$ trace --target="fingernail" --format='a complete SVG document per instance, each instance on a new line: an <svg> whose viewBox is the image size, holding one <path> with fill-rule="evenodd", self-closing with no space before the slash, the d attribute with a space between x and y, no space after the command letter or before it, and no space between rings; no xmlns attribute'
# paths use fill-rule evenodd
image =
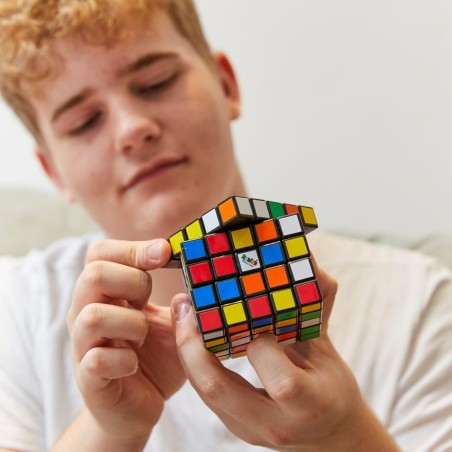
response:
<svg viewBox="0 0 452 452"><path fill-rule="evenodd" d="M187 296L187 298L180 302L177 307L176 314L176 321L179 322L185 319L188 313L190 312L191 308L191 304L188 298Z"/></svg>
<svg viewBox="0 0 452 452"><path fill-rule="evenodd" d="M163 251L162 243L159 241L152 243L147 246L146 251L147 257L149 261L160 261L162 257L162 249Z"/></svg>

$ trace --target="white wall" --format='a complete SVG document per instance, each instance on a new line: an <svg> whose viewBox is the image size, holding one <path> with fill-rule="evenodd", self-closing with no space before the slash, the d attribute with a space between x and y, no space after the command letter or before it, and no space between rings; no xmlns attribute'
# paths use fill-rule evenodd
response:
<svg viewBox="0 0 452 452"><path fill-rule="evenodd" d="M198 0L198 5L206 30L214 49L226 49L236 67L243 92L243 118L234 125L239 160L247 179L250 192L257 197L311 205L315 207L321 227L325 229L352 229L362 233L388 232L415 237L434 232L452 231L451 187L452 155L452 30L450 24L452 5L451 1L387 0L328 0ZM0 185L27 185L48 190L50 186L29 156L32 151L32 142L0 103Z"/></svg>

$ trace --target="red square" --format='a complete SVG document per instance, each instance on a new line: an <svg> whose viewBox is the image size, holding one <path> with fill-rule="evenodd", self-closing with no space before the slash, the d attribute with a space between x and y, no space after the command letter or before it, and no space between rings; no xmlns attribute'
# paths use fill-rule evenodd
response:
<svg viewBox="0 0 452 452"><path fill-rule="evenodd" d="M267 295L263 295L258 297L252 298L247 300L247 303L252 320L254 319L271 316L272 312L268 297Z"/></svg>
<svg viewBox="0 0 452 452"><path fill-rule="evenodd" d="M213 279L211 268L208 261L203 262L199 263L188 266L187 267L189 271L191 279L192 284L194 285L212 281Z"/></svg>
<svg viewBox="0 0 452 452"><path fill-rule="evenodd" d="M220 313L218 308L210 310L201 312L198 314L198 317L202 332L203 333L219 330L223 328L223 324Z"/></svg>
<svg viewBox="0 0 452 452"><path fill-rule="evenodd" d="M311 281L311 282L294 286L299 300L300 304L306 304L321 301L321 298L317 283L315 281Z"/></svg>
<svg viewBox="0 0 452 452"><path fill-rule="evenodd" d="M228 255L220 256L212 259L212 262L216 276L219 277L227 276L237 274L237 271L232 253Z"/></svg>
<svg viewBox="0 0 452 452"><path fill-rule="evenodd" d="M298 206L289 204L284 204L284 205L287 215L295 214L299 214Z"/></svg>
<svg viewBox="0 0 452 452"><path fill-rule="evenodd" d="M207 242L209 251L211 255L216 255L225 253L230 252L231 248L228 237L226 233L219 233L213 234L205 236Z"/></svg>

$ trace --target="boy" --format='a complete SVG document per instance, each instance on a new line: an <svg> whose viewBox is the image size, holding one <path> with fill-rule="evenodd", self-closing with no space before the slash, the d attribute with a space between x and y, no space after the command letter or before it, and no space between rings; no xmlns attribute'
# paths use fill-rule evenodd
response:
<svg viewBox="0 0 452 452"><path fill-rule="evenodd" d="M190 0L94 1L0 1L0 7L1 92L37 139L37 155L46 173L69 201L80 202L102 227L108 240L95 241L95 236L66 240L22 260L2 261L0 284L2 348L0 354L0 446L11 449L100 450L253 450L252 444L294 450L397 450L396 441L408 450L444 448L451 444L449 410L452 403L449 379L452 317L446 306L452 293L451 275L427 258L321 235L311 241L316 258L341 280L341 289L334 315L330 318L337 283L320 269L316 269L324 298L324 327L320 339L281 348L270 335L264 335L250 345L247 358L222 364L202 347L179 271L160 269L169 259L169 245L162 239L231 194L246 194L234 155L229 123L240 115L240 96L233 70L224 54L211 55ZM367 405L350 370L331 344L328 332L358 379L361 389L385 427Z"/></svg>

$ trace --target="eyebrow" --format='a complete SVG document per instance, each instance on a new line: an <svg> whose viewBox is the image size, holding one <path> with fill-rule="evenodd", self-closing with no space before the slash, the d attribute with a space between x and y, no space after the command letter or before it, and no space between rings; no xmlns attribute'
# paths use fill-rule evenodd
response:
<svg viewBox="0 0 452 452"><path fill-rule="evenodd" d="M124 68L119 70L116 75L120 77L136 72L159 61L167 59L177 59L178 57L176 53L168 52L164 52L160 53L152 53L144 55ZM92 95L93 91L92 89L87 88L65 101L61 106L57 108L52 116L52 123L56 121L63 113L81 103L85 101L88 97Z"/></svg>
<svg viewBox="0 0 452 452"><path fill-rule="evenodd" d="M178 59L178 55L176 53L168 52L162 52L160 53L154 53L146 54L130 64L124 69L119 70L117 74L119 77L133 73L138 71L157 62L161 60L170 59Z"/></svg>
<svg viewBox="0 0 452 452"><path fill-rule="evenodd" d="M64 102L61 106L57 108L52 116L52 123L56 121L58 118L60 116L66 111L81 103L89 97L93 92L93 90L88 88L73 96Z"/></svg>

